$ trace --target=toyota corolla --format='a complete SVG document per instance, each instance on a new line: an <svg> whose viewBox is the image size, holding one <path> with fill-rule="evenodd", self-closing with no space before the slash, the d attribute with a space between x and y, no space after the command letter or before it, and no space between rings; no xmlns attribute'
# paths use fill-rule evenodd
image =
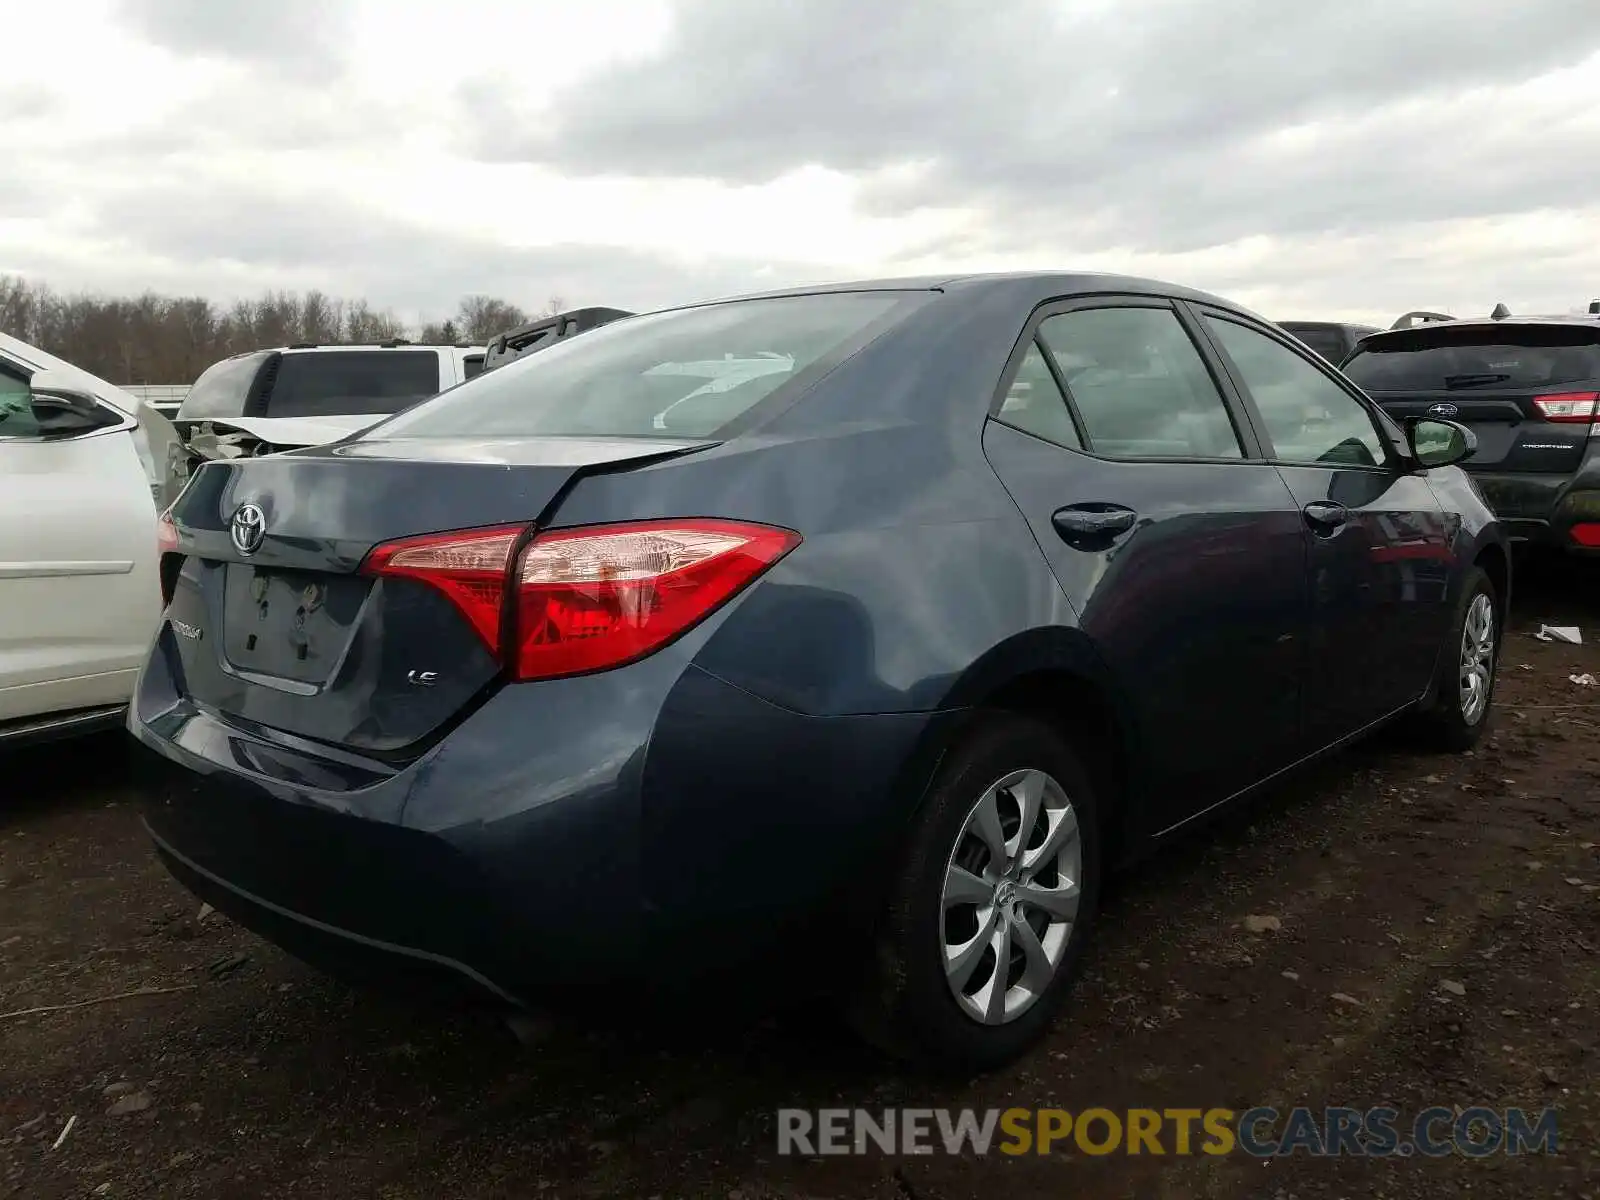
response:
<svg viewBox="0 0 1600 1200"><path fill-rule="evenodd" d="M1125 277L1036 274L877 282L743 298L628 318L481 376L336 445L202 467L163 522L165 614L129 717L157 768L147 822L162 860L194 892L297 954L350 976L449 978L505 1004L591 1009L791 991L838 1002L869 1037L914 1060L971 1071L1004 1063L1039 1037L1066 998L1105 872L1295 766L1399 718L1446 751L1472 747L1488 722L1511 570L1497 522L1456 464L1473 453L1473 433L1447 420L1391 420L1332 367L1267 321L1212 295Z"/></svg>

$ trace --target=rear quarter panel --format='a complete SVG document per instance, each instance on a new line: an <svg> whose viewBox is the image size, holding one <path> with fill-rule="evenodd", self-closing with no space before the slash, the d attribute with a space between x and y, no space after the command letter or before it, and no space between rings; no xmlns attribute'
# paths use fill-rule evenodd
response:
<svg viewBox="0 0 1600 1200"><path fill-rule="evenodd" d="M1487 552L1498 551L1506 561L1507 581L1511 581L1511 559L1509 542L1496 514L1484 498L1478 484L1459 466L1432 469L1428 474L1428 483L1440 502L1452 530L1453 569L1450 590L1452 603L1459 598L1467 569ZM1510 604L1509 587L1507 595L1500 597L1502 611Z"/></svg>

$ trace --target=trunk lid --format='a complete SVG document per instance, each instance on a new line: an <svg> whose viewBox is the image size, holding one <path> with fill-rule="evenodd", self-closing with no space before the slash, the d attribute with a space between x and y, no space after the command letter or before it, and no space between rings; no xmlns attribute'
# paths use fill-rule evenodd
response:
<svg viewBox="0 0 1600 1200"><path fill-rule="evenodd" d="M1434 416L1461 422L1478 436L1478 452L1464 464L1468 470L1565 474L1579 467L1590 436L1591 419L1552 420L1546 410L1563 411L1592 402L1600 387L1600 325L1593 322L1531 322L1446 322L1367 337L1342 369L1394 418Z"/></svg>
<svg viewBox="0 0 1600 1200"><path fill-rule="evenodd" d="M439 591L415 579L369 577L358 569L374 546L419 534L494 526L527 527L553 506L569 482L583 472L631 467L692 451L715 443L658 439L547 438L362 441L324 450L209 464L200 470L173 510L182 566L170 556L163 573L176 569L165 631L181 664L180 687L190 701L232 719L373 754L396 754L442 729L499 679L502 667L462 611Z"/></svg>

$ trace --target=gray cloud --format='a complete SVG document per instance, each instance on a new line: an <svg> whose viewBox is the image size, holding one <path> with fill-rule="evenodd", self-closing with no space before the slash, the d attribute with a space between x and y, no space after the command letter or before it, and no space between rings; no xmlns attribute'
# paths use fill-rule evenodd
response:
<svg viewBox="0 0 1600 1200"><path fill-rule="evenodd" d="M346 297L362 296L411 320L448 315L463 294L482 293L501 296L533 309L558 296L570 305L603 304L648 308L850 274L849 270L821 271L813 264L725 258L694 262L621 246L571 244L520 248L398 220L336 196L314 193L293 195L189 183L182 186L162 183L125 189L97 205L95 236L117 244L119 255L99 254L95 288L139 290L153 286L220 296L267 286L317 287ZM75 286L83 264L38 257L12 266L67 287ZM110 274L106 264L120 255L134 261L147 254L167 264L161 268L139 267L131 286ZM241 276L264 281L241 289L236 282Z"/></svg>
<svg viewBox="0 0 1600 1200"><path fill-rule="evenodd" d="M340 67L351 19L345 0L120 0L118 15L122 24L153 44L177 52L269 67L278 73L311 79Z"/></svg>
<svg viewBox="0 0 1600 1200"><path fill-rule="evenodd" d="M1565 128L1528 127L1486 140L1482 124L1409 113L1403 106L1518 82L1580 62L1600 49L1600 7L1591 0L1410 0L1288 5L1278 0L1213 0L1205 4L1120 4L1093 12L1043 0L938 0L895 6L895 20L872 19L852 0L770 5L731 0L682 0L674 33L658 56L615 66L568 89L544 112L520 113L505 94L481 86L462 95L484 159L533 161L584 172L763 181L810 162L868 177L868 211L885 216L929 206L982 206L996 216L995 245L1029 245L1053 229L1053 244L1180 251L1264 232L1369 227L1396 220L1480 215L1587 200L1586 164L1600 148L1600 133L1586 113ZM1357 143L1301 153L1272 143L1272 134L1314 122L1354 118L1381 108L1394 113Z"/></svg>
<svg viewBox="0 0 1600 1200"><path fill-rule="evenodd" d="M0 123L9 127L11 122L41 121L57 113L64 107L60 97L20 85L0 87Z"/></svg>

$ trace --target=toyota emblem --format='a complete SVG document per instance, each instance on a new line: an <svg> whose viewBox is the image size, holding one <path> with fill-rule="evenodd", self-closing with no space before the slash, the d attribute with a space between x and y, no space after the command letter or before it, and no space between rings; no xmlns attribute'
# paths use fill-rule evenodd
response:
<svg viewBox="0 0 1600 1200"><path fill-rule="evenodd" d="M258 549L264 537L266 523L264 511L255 503L245 503L236 510L232 518L230 533L232 544L241 555L251 555Z"/></svg>
<svg viewBox="0 0 1600 1200"><path fill-rule="evenodd" d="M1458 406L1452 403L1442 402L1430 406L1427 412L1431 415L1443 418L1455 418L1459 412Z"/></svg>

